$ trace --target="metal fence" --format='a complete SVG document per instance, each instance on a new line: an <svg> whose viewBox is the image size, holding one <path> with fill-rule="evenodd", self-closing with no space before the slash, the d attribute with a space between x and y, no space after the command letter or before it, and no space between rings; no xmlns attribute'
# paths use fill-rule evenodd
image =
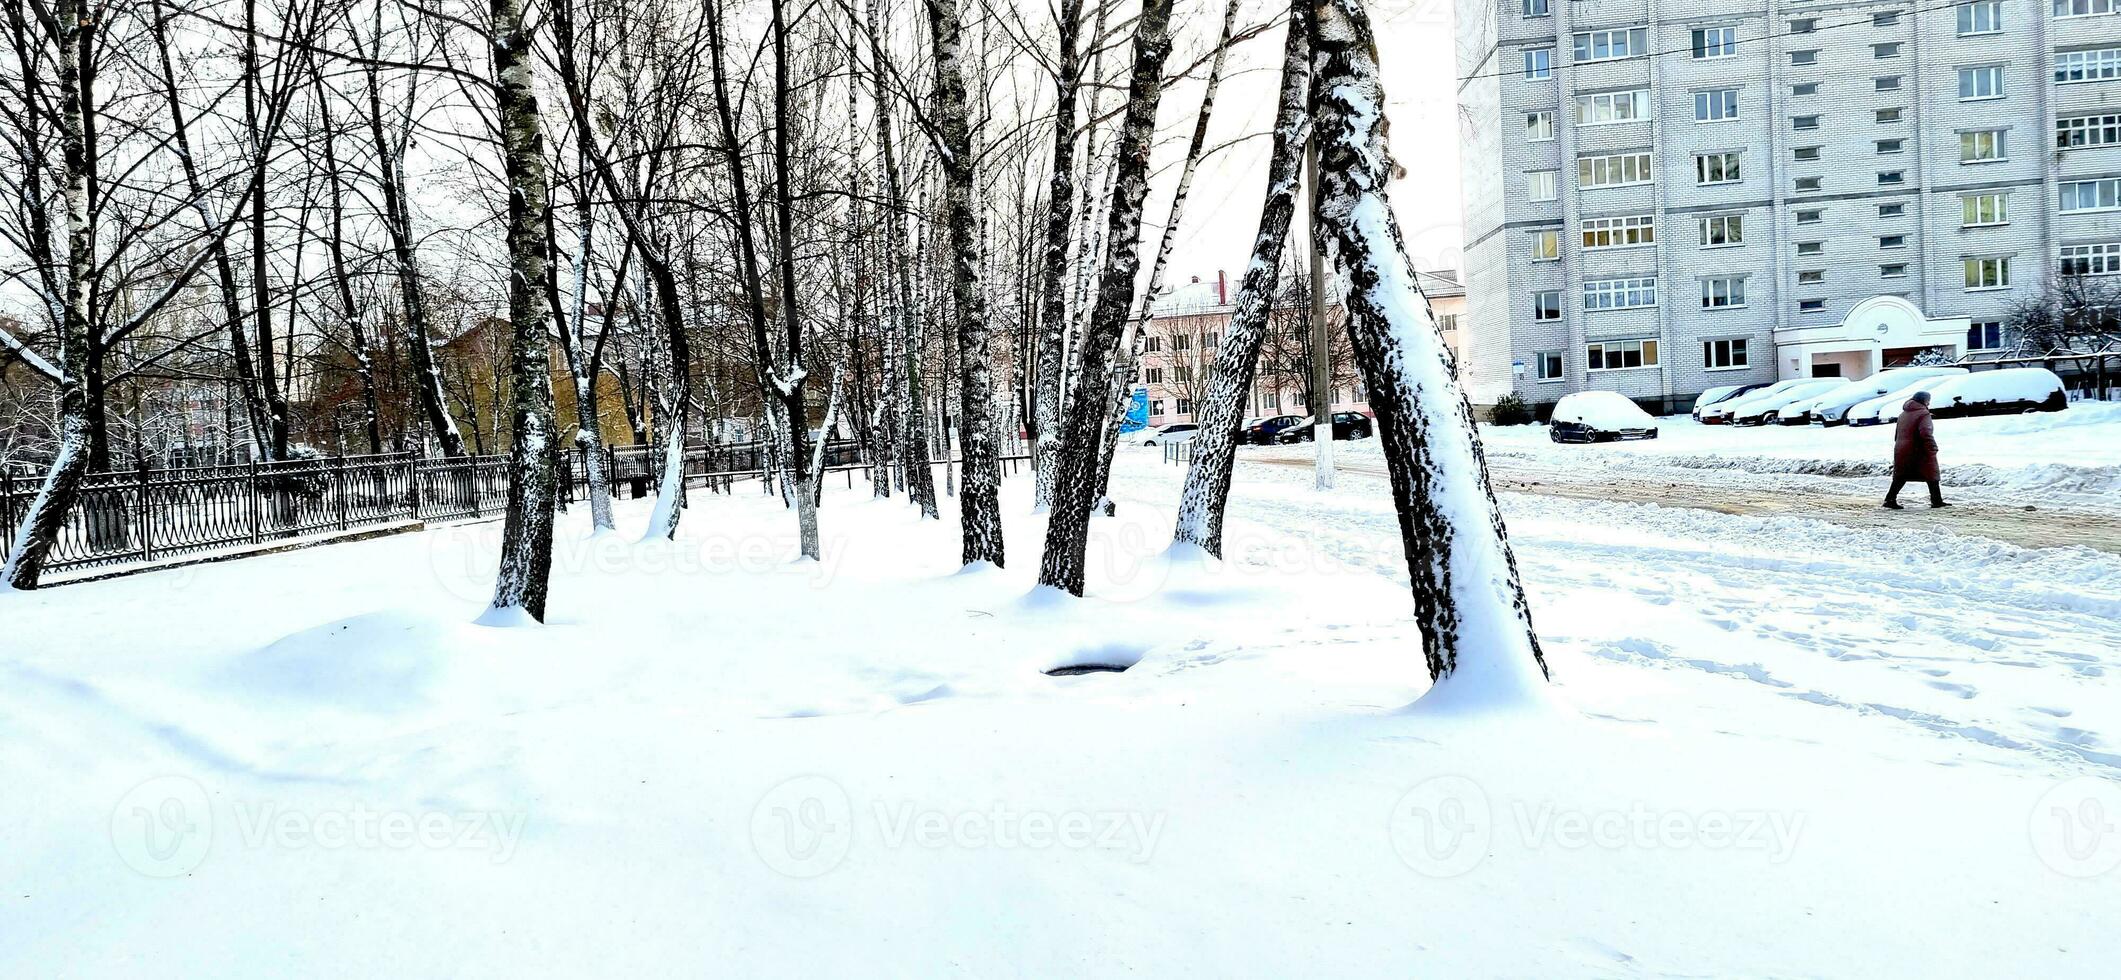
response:
<svg viewBox="0 0 2121 980"><path fill-rule="evenodd" d="M68 514L46 565L56 571L147 561L204 551L407 521L472 518L499 513L504 508L509 484L506 456L423 458L407 452L261 463L95 473L84 477L79 498ZM0 516L10 531L18 527L41 488L42 478L0 476Z"/></svg>

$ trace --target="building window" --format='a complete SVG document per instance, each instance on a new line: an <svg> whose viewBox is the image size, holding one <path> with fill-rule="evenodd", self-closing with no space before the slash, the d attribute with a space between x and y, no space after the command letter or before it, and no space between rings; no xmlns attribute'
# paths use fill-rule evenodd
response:
<svg viewBox="0 0 2121 980"><path fill-rule="evenodd" d="M1900 42L1888 42L1871 45L1876 59L1890 59L1899 57L1902 46Z"/></svg>
<svg viewBox="0 0 2121 980"><path fill-rule="evenodd" d="M1528 142L1538 142L1551 141L1555 139L1553 112L1541 111L1528 113L1526 117L1526 138Z"/></svg>
<svg viewBox="0 0 2121 980"><path fill-rule="evenodd" d="M1703 357L1704 367L1709 370L1743 369L1749 366L1748 340L1744 338L1709 340L1703 342Z"/></svg>
<svg viewBox="0 0 2121 980"><path fill-rule="evenodd" d="M1531 233L1531 260L1535 262L1548 261L1557 261L1559 257L1559 232L1554 230L1539 230Z"/></svg>
<svg viewBox="0 0 2121 980"><path fill-rule="evenodd" d="M1904 171L1896 170L1880 172L1876 175L1879 186L1887 187L1904 185L1905 179Z"/></svg>
<svg viewBox="0 0 2121 980"><path fill-rule="evenodd" d="M1902 153L1904 149L1904 140L1900 138L1877 140L1875 144L1877 155L1892 155Z"/></svg>
<svg viewBox="0 0 2121 980"><path fill-rule="evenodd" d="M1822 191L1822 178L1815 176L1801 177L1795 179L1795 191L1801 193L1810 193Z"/></svg>
<svg viewBox="0 0 2121 980"><path fill-rule="evenodd" d="M1818 59L1819 51L1815 49L1789 51L1791 65L1798 66L1816 65Z"/></svg>
<svg viewBox="0 0 2121 980"><path fill-rule="evenodd" d="M1149 414L1153 416L1161 416L1165 414L1164 409L1164 401L1160 399L1151 399L1149 402Z"/></svg>
<svg viewBox="0 0 2121 980"><path fill-rule="evenodd" d="M1875 110L1874 117L1877 124L1891 124L1900 122L1902 118L1902 108L1887 108Z"/></svg>
<svg viewBox="0 0 2121 980"><path fill-rule="evenodd" d="M2100 179L2063 182L2060 187L2060 210L2064 212L2080 212L2107 211L2121 209L2121 178L2104 178Z"/></svg>
<svg viewBox="0 0 2121 980"><path fill-rule="evenodd" d="M1818 161L1821 157L1821 146L1810 146L1793 148L1793 160L1800 162Z"/></svg>
<svg viewBox="0 0 2121 980"><path fill-rule="evenodd" d="M2010 280L2010 258L2006 256L1967 258L1963 260L1965 290L1969 292L2009 288Z"/></svg>
<svg viewBox="0 0 2121 980"><path fill-rule="evenodd" d="M1555 201L1558 197L1557 184L1557 171L1535 171L1526 173L1528 200L1535 202Z"/></svg>
<svg viewBox="0 0 2121 980"><path fill-rule="evenodd" d="M1814 32L1817 27L1817 18L1797 18L1789 21L1789 34L1806 34Z"/></svg>
<svg viewBox="0 0 2121 980"><path fill-rule="evenodd" d="M1797 273L1797 285L1818 285L1824 283L1826 276L1825 270L1802 270Z"/></svg>
<svg viewBox="0 0 2121 980"><path fill-rule="evenodd" d="M1895 11L1872 13L1873 27L1884 27L1897 25L1900 15Z"/></svg>
<svg viewBox="0 0 2121 980"><path fill-rule="evenodd" d="M1652 339L1594 342L1587 345L1586 367L1591 371L1632 369L1658 366L1658 341Z"/></svg>
<svg viewBox="0 0 2121 980"><path fill-rule="evenodd" d="M1645 26L1621 29L1581 32L1573 34L1573 60L1579 63L1623 59L1645 55L1647 45L1647 31Z"/></svg>
<svg viewBox="0 0 2121 980"><path fill-rule="evenodd" d="M1696 122L1718 122L1738 119L1738 93L1736 89L1726 88L1693 92Z"/></svg>
<svg viewBox="0 0 2121 980"><path fill-rule="evenodd" d="M1735 183L1742 179L1739 156L1735 151L1723 153L1697 154L1694 159L1697 176L1697 184L1704 185Z"/></svg>
<svg viewBox="0 0 2121 980"><path fill-rule="evenodd" d="M1907 263L1889 263L1879 266L1879 274L1881 278L1904 278L1907 273Z"/></svg>
<svg viewBox="0 0 2121 980"><path fill-rule="evenodd" d="M1185 334L1179 334L1173 338L1175 351L1186 351L1190 349L1192 339L1191 335Z"/></svg>
<svg viewBox="0 0 2121 980"><path fill-rule="evenodd" d="M2071 84L2113 79L2121 76L2121 47L2068 51L2055 53L2052 60L2055 84Z"/></svg>
<svg viewBox="0 0 2121 980"><path fill-rule="evenodd" d="M1529 18L1551 16L1550 0L1522 0L1522 16Z"/></svg>
<svg viewBox="0 0 2121 980"><path fill-rule="evenodd" d="M1186 398L1175 399L1175 412L1182 415L1191 413L1193 410L1193 405L1191 400Z"/></svg>
<svg viewBox="0 0 2121 980"><path fill-rule="evenodd" d="M2106 275L2121 273L2121 242L2062 246L2059 253L2059 268L2064 275Z"/></svg>
<svg viewBox="0 0 2121 980"><path fill-rule="evenodd" d="M1641 152L1595 156L1579 158L1579 186L1586 188L1624 186L1648 183L1652 179L1651 156L1647 151Z"/></svg>
<svg viewBox="0 0 2121 980"><path fill-rule="evenodd" d="M1792 130L1805 131L1815 130L1819 128L1819 115L1804 115L1792 117Z"/></svg>
<svg viewBox="0 0 2121 980"><path fill-rule="evenodd" d="M1732 309L1746 306L1745 286L1746 278L1742 276L1704 278L1701 282L1701 306L1705 309Z"/></svg>
<svg viewBox="0 0 2121 980"><path fill-rule="evenodd" d="M1881 76L1874 79L1874 91L1884 92L1900 91L1903 76L1893 75L1891 76Z"/></svg>
<svg viewBox="0 0 2121 980"><path fill-rule="evenodd" d="M1575 99L1575 119L1578 124L1589 126L1606 125L1644 121L1650 117L1650 101L1648 88L1580 95Z"/></svg>
<svg viewBox="0 0 2121 980"><path fill-rule="evenodd" d="M1534 321L1549 321L1561 319L1561 293L1557 290L1545 290L1532 293L1532 311Z"/></svg>
<svg viewBox="0 0 2121 980"><path fill-rule="evenodd" d="M2058 18L2111 14L2115 12L2117 0L2053 0L2053 15Z"/></svg>
<svg viewBox="0 0 2121 980"><path fill-rule="evenodd" d="M1990 351L1999 350L2003 348L2002 331L2002 323L1998 321L1974 321L1968 329L1966 346L1969 351Z"/></svg>
<svg viewBox="0 0 2121 980"><path fill-rule="evenodd" d="M1691 43L1692 57L1698 60L1731 57L1735 55L1736 38L1735 27L1731 26L1706 27L1691 30Z"/></svg>
<svg viewBox="0 0 2121 980"><path fill-rule="evenodd" d="M1801 225L1820 223L1823 219L1823 209L1800 209L1795 212L1795 223Z"/></svg>
<svg viewBox="0 0 2121 980"><path fill-rule="evenodd" d="M1883 218L1901 217L1905 214L1906 204L1897 202L1878 205L1877 211L1878 217Z"/></svg>
<svg viewBox="0 0 2121 980"><path fill-rule="evenodd" d="M2070 148L2121 144L2121 114L2104 114L2098 115L2058 118L2056 122L2056 144L2058 148Z"/></svg>
<svg viewBox="0 0 2121 980"><path fill-rule="evenodd" d="M1582 245L1586 250L1622 248L1653 244L1656 240L1653 215L1630 215L1616 217L1583 219L1580 223Z"/></svg>
<svg viewBox="0 0 2121 980"><path fill-rule="evenodd" d="M1906 247L1906 235L1902 234L1881 235L1878 241L1880 249L1901 249Z"/></svg>
<svg viewBox="0 0 2121 980"><path fill-rule="evenodd" d="M1563 380L1563 355L1559 350L1535 353L1535 379L1542 382Z"/></svg>
<svg viewBox="0 0 2121 980"><path fill-rule="evenodd" d="M1791 91L1792 97L1803 97L1816 95L1820 85L1815 81L1793 84Z"/></svg>
<svg viewBox="0 0 2121 980"><path fill-rule="evenodd" d="M1523 51L1524 78L1528 80L1546 80L1551 78L1553 48L1530 48Z"/></svg>
<svg viewBox="0 0 2121 980"><path fill-rule="evenodd" d="M1142 373L1142 379L1145 383L1154 384L1159 384L1163 381L1161 368L1146 368Z"/></svg>
<svg viewBox="0 0 2121 980"><path fill-rule="evenodd" d="M1960 101L1975 101L2002 98L2004 94L2003 79L2003 65L1984 65L1958 68L1958 97Z"/></svg>
<svg viewBox="0 0 2121 980"><path fill-rule="evenodd" d="M1583 284L1583 307L1586 312L1654 307L1657 301L1656 278L1651 276L1599 280L1586 280Z"/></svg>
<svg viewBox="0 0 2121 980"><path fill-rule="evenodd" d="M1963 36L1997 33L2002 30L2002 0L1978 0L1978 2L1962 3L1957 7L1957 34Z"/></svg>
<svg viewBox="0 0 2121 980"><path fill-rule="evenodd" d="M1825 299L1804 299L1799 301L1798 308L1799 313L1820 312L1825 311Z"/></svg>
<svg viewBox="0 0 2121 980"><path fill-rule="evenodd" d="M1998 225L2007 223L2006 195L1999 192L1989 192L1962 195L1962 227Z"/></svg>
<svg viewBox="0 0 2121 980"><path fill-rule="evenodd" d="M1796 253L1799 257L1823 255L1823 242L1812 241L1796 243Z"/></svg>
<svg viewBox="0 0 2121 980"><path fill-rule="evenodd" d="M1156 352L1162 350L1162 337L1150 336L1143 339L1143 350L1146 352Z"/></svg>
<svg viewBox="0 0 2121 980"><path fill-rule="evenodd" d="M1738 245L1743 242L1743 214L1717 214L1703 217L1700 222L1701 247L1708 248Z"/></svg>

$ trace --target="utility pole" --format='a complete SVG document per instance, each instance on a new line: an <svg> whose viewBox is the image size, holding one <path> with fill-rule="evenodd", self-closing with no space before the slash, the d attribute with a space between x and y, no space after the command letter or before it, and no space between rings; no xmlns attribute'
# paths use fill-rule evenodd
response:
<svg viewBox="0 0 2121 980"><path fill-rule="evenodd" d="M1318 150L1315 134L1306 146L1306 167L1311 206L1309 210L1311 304L1309 357L1310 379L1307 407L1313 416L1315 454L1315 489L1322 491L1332 490L1335 482L1333 443L1330 349L1324 288L1325 268L1319 220Z"/></svg>

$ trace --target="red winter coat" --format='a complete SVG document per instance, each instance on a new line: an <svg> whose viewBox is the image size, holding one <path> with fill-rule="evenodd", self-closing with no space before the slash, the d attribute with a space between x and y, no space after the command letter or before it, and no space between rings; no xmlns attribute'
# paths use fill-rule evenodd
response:
<svg viewBox="0 0 2121 980"><path fill-rule="evenodd" d="M1894 477L1912 481L1934 481L1939 479L1937 451L1930 408L1924 403L1911 399L1903 405L1898 419L1894 443Z"/></svg>

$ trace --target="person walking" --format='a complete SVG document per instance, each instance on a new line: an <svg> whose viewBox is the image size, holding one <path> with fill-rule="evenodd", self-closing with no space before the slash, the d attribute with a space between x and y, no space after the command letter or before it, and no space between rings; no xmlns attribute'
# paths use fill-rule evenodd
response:
<svg viewBox="0 0 2121 980"><path fill-rule="evenodd" d="M1933 423L1929 405L1931 397L1928 391L1918 391L1903 405L1897 424L1894 442L1893 475L1883 506L1889 509L1903 509L1896 499L1902 488L1911 481L1925 482L1929 490L1932 508L1948 507L1941 494L1940 477Z"/></svg>

